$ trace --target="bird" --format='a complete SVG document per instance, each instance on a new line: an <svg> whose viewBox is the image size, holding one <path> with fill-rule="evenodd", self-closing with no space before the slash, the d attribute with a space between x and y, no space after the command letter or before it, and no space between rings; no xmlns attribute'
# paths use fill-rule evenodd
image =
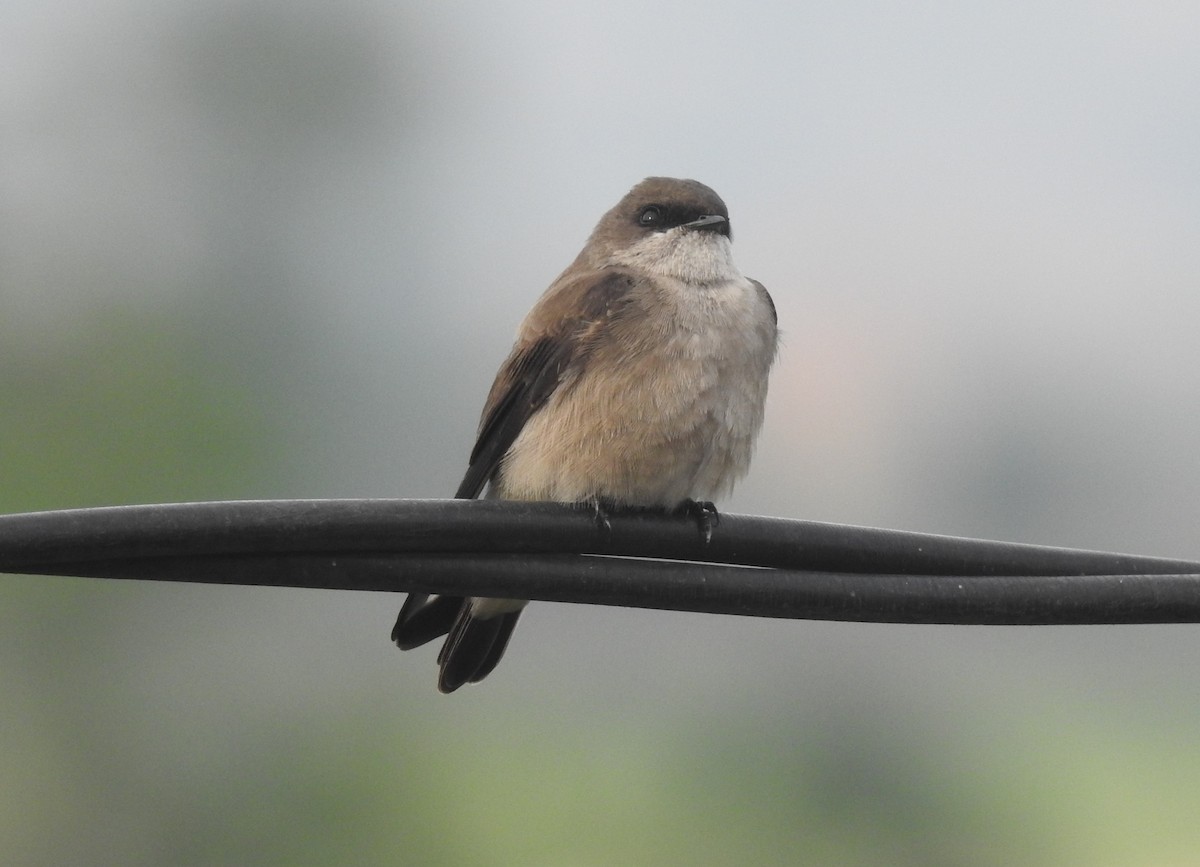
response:
<svg viewBox="0 0 1200 867"><path fill-rule="evenodd" d="M684 511L696 516L706 540L718 515L712 504L746 474L763 420L769 372L777 353L778 336L776 308L764 285L743 275L733 263L731 227L726 203L709 187L692 179L649 177L638 183L599 220L577 257L550 285L527 314L487 396L466 473L454 497L591 504L603 525L609 510L631 507ZM438 689L445 694L490 675L502 656L527 601L413 593L404 601L391 638L404 651L446 635L438 657Z"/></svg>

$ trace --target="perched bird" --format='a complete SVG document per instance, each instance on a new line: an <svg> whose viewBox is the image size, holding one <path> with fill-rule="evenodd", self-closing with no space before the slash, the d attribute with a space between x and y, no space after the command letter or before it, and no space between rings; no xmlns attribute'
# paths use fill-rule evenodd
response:
<svg viewBox="0 0 1200 867"><path fill-rule="evenodd" d="M703 532L711 532L712 500L728 492L746 472L763 417L769 370L776 354L777 332L774 304L763 285L742 275L733 262L727 206L712 189L694 180L653 177L639 183L602 217L576 259L548 288L522 322L513 349L499 371L485 403L478 434L457 498L477 498L487 486L487 498L591 504L598 511L625 506L687 509L700 518ZM411 594L400 613L391 637L403 651L447 634L439 656L439 689L446 693L487 676L499 662L526 601Z"/></svg>

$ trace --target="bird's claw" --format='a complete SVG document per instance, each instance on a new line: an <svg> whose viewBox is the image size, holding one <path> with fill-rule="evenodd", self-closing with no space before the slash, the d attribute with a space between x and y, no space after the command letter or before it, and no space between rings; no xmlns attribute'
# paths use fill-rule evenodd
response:
<svg viewBox="0 0 1200 867"><path fill-rule="evenodd" d="M612 528L607 509L601 498L597 496L590 497L590 504L593 510L593 520L606 542L611 536Z"/></svg>
<svg viewBox="0 0 1200 867"><path fill-rule="evenodd" d="M695 521L704 544L710 544L714 528L720 523L719 512L712 501L699 501L688 499L681 505L681 511Z"/></svg>

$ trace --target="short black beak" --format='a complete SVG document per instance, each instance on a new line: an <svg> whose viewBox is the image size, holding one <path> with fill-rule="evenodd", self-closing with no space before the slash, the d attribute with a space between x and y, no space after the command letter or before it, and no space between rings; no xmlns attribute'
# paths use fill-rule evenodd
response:
<svg viewBox="0 0 1200 867"><path fill-rule="evenodd" d="M722 228L722 224L727 224L728 221L726 217L719 215L704 215L695 220L682 224L686 228L714 231L720 231L727 234L728 229Z"/></svg>

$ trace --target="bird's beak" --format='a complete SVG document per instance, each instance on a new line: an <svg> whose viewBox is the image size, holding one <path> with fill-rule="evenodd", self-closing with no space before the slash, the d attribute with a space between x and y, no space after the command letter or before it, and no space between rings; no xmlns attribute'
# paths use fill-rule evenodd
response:
<svg viewBox="0 0 1200 867"><path fill-rule="evenodd" d="M728 222L724 216L718 215L705 215L688 223L682 224L684 228L707 230L716 230L720 225Z"/></svg>

